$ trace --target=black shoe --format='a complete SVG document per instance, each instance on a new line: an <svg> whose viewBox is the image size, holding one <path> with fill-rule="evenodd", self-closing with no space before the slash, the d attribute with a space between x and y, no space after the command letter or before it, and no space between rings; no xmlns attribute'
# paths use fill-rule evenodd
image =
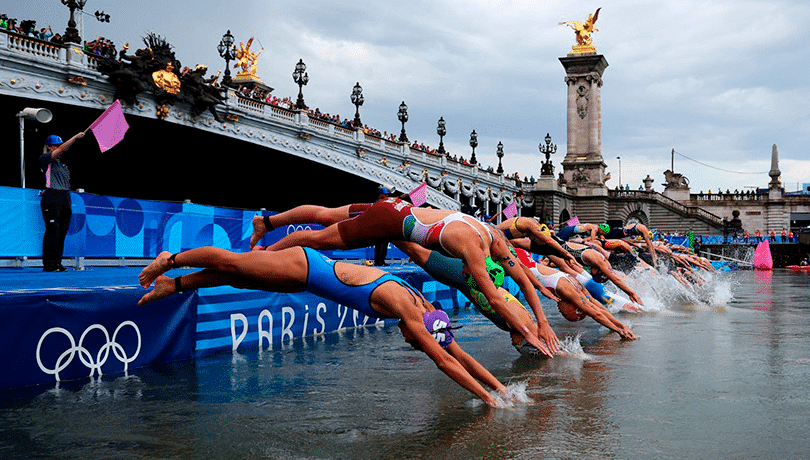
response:
<svg viewBox="0 0 810 460"><path fill-rule="evenodd" d="M61 265L60 265L56 267L49 267L43 268L43 271L48 272L64 272L68 270L67 268Z"/></svg>

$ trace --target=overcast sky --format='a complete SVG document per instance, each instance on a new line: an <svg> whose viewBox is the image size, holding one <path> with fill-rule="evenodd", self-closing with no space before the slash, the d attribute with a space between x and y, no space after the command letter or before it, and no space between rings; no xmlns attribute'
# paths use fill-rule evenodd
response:
<svg viewBox="0 0 810 460"><path fill-rule="evenodd" d="M538 177L541 157L537 147L548 132L559 150L552 158L558 173L566 148L566 87L560 57L564 57L575 43L574 32L559 21L583 21L601 6L593 43L609 63L602 80L602 155L612 177L607 186L617 186L621 163L621 181L636 190L648 173L655 181L653 187L660 192L675 149L674 168L688 178L693 192L767 185L772 144L778 145L783 183L790 192L810 181L810 33L804 19L810 17L810 3L806 0L764 1L687 0L586 2L443 0L400 2L365 1L294 1L88 0L85 11L101 10L112 16L109 25L85 15L83 38L107 37L120 46L127 41L136 49L147 32L157 32L169 41L182 65L206 64L212 72L225 67L215 48L227 29L241 42L255 36L253 50L265 49L258 62L258 75L281 96L297 97L298 89L291 76L298 59L304 59L310 79L303 92L308 106L352 119L355 111L349 97L356 81L362 85L366 104L359 109L363 122L381 131L400 132L396 108L405 100L410 117L406 127L409 138L437 148L436 124L440 116L446 120L445 148L453 154L470 157L469 134L474 128L480 137L476 155L483 164L497 166L496 144L504 143L504 170ZM64 32L69 10L57 0L0 1L0 12Z"/></svg>

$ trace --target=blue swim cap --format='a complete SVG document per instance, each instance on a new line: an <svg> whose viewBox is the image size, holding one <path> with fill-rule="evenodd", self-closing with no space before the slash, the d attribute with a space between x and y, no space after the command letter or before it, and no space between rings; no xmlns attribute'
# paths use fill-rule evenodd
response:
<svg viewBox="0 0 810 460"><path fill-rule="evenodd" d="M62 140L59 136L55 135L49 135L45 140L45 145L59 145L64 144Z"/></svg>
<svg viewBox="0 0 810 460"><path fill-rule="evenodd" d="M447 348L452 342L454 337L450 325L450 319L444 311L440 310L434 310L434 311L423 314L423 320L427 330L437 341L442 348Z"/></svg>

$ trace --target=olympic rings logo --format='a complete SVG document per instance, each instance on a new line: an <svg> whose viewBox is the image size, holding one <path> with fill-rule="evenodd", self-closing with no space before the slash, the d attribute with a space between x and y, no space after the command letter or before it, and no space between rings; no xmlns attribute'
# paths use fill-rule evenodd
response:
<svg viewBox="0 0 810 460"><path fill-rule="evenodd" d="M89 377L93 377L97 371L99 378L102 374L101 368L106 362L112 349L114 355L124 366L124 372L128 372L128 364L134 361L140 353L141 347L141 334L136 324L131 321L123 321L115 330L111 340L107 330L102 325L94 324L88 327L81 335L77 345L70 331L60 327L55 327L47 330L41 337L37 346L36 356L38 365L44 373L54 375L57 382L61 381L59 374L70 365L77 353L81 362L90 369ZM56 361L54 368L48 368L42 363L41 354L41 347L46 338L53 333L62 333L67 337L70 343L70 347L60 355ZM137 348L130 358L124 349L117 341L118 334L126 325L133 328L137 336ZM99 330L103 333L106 343L100 347L94 358L88 349L83 346L86 337L92 330Z"/></svg>
<svg viewBox="0 0 810 460"><path fill-rule="evenodd" d="M311 227L308 225L288 225L287 228L287 235L288 235L295 232L305 230L311 230Z"/></svg>

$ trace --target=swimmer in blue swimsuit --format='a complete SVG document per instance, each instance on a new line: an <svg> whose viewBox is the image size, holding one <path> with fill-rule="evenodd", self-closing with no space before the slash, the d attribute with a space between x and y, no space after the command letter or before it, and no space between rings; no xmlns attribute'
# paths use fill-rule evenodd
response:
<svg viewBox="0 0 810 460"><path fill-rule="evenodd" d="M238 288L261 290L272 292L300 292L306 290L374 317L399 319L399 327L407 343L428 355L441 371L489 405L497 405L497 399L485 389L483 384L504 394L506 388L495 377L473 358L461 349L453 337L449 319L443 311L437 310L417 291L403 280L372 267L332 261L313 249L294 247L278 251L253 251L246 253L237 253L214 247L202 247L174 254L164 251L139 274L139 284L148 289L154 281L155 287L140 299L138 306L190 289L228 285ZM163 274L176 267L195 267L203 270L172 279Z"/></svg>

